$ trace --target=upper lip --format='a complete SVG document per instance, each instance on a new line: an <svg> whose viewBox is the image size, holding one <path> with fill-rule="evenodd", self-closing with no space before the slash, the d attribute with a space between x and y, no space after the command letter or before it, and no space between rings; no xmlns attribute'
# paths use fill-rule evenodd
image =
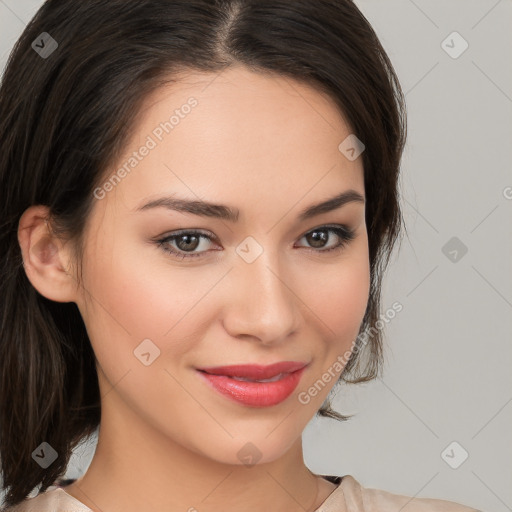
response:
<svg viewBox="0 0 512 512"><path fill-rule="evenodd" d="M282 373L291 373L304 367L309 363L292 361L282 361L267 366L251 364L245 364L215 367L198 368L198 370L215 375L221 375L231 377L239 377L251 379L268 379L276 376Z"/></svg>

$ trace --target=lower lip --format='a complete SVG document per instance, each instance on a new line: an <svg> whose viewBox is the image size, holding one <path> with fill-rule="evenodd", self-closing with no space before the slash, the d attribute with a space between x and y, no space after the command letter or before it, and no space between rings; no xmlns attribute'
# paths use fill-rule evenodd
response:
<svg viewBox="0 0 512 512"><path fill-rule="evenodd" d="M247 406L258 407L265 407L275 405L280 403L290 396L297 386L305 367L294 372L287 374L277 381L273 382L263 382L261 383L235 380L229 377L220 375L213 375L198 371L199 374L215 389L223 395L237 402Z"/></svg>

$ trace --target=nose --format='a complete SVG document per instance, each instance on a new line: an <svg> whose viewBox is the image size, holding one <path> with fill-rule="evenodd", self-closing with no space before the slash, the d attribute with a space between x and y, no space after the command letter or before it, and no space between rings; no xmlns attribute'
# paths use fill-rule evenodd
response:
<svg viewBox="0 0 512 512"><path fill-rule="evenodd" d="M224 311L224 327L229 334L234 337L255 339L266 345L280 344L298 329L300 320L300 308L301 301L294 289L293 277L289 271L284 271L282 264L277 263L276 259L264 252L253 262L238 261L236 267L229 275L230 282L228 286L230 291Z"/></svg>

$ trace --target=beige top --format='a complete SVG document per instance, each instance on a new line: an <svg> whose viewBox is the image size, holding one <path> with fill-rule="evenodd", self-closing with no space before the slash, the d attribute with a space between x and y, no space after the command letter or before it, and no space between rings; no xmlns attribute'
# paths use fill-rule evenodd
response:
<svg viewBox="0 0 512 512"><path fill-rule="evenodd" d="M482 512L473 508L453 502L438 499L416 498L395 494L380 490L362 487L356 479L350 475L339 477L327 475L320 475L328 480L338 485L322 504L315 512L462 512ZM68 493L62 487L50 486L44 493L28 499L14 507L5 510L5 512L93 512L89 508Z"/></svg>

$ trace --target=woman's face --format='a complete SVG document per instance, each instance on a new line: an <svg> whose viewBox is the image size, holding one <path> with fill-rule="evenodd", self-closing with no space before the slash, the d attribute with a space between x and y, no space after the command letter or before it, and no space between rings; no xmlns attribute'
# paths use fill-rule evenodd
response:
<svg viewBox="0 0 512 512"><path fill-rule="evenodd" d="M189 73L176 83L163 87L148 98L128 148L95 193L94 209L87 226L83 273L83 289L77 299L97 360L102 399L102 420L151 434L215 460L231 464L242 464L241 449L254 450L262 463L276 459L294 443L327 396L339 376L362 322L369 294L369 260L364 201L352 200L332 210L326 208L302 219L300 213L350 190L365 197L362 158L350 159L337 147L351 134L331 99L311 88L282 77L267 77L237 66L218 75ZM307 364L290 396L272 405L243 403L217 391L197 368L245 364L268 365L285 360ZM169 199L220 204L237 213L237 221L216 214L227 212L225 208L201 208L205 215L171 209ZM324 226L353 230L352 241ZM161 198L160 206L142 207Z"/></svg>

